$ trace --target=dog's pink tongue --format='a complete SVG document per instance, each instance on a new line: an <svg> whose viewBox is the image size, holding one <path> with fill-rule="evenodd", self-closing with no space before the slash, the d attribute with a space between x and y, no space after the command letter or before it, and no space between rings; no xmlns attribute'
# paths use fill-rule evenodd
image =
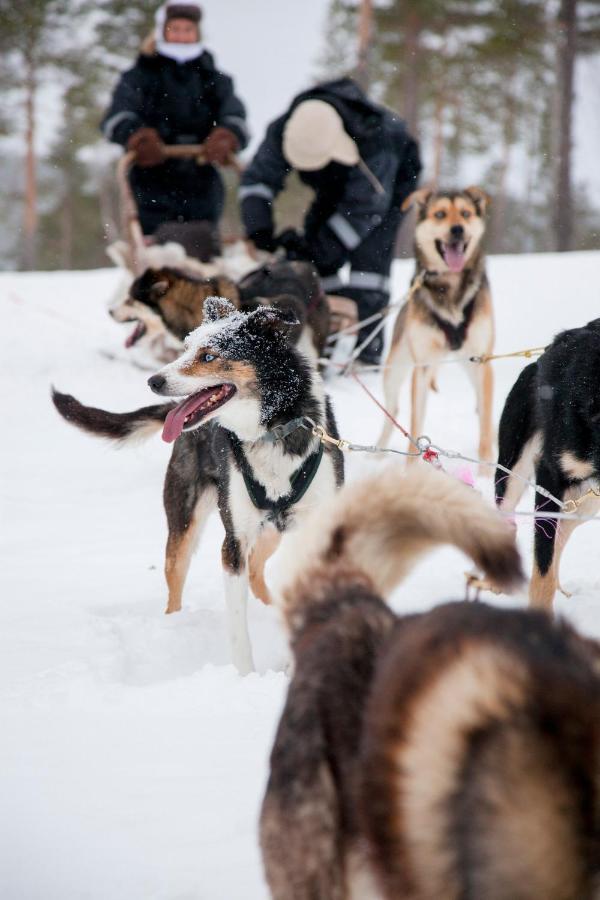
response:
<svg viewBox="0 0 600 900"><path fill-rule="evenodd" d="M201 403L203 398L195 394L180 403L168 413L164 423L162 434L162 439L166 442L173 442L178 438L183 429L186 417L198 407Z"/></svg>
<svg viewBox="0 0 600 900"><path fill-rule="evenodd" d="M125 347L128 348L134 345L144 332L144 327L141 323L137 323L135 327L131 334L126 338L125 343Z"/></svg>
<svg viewBox="0 0 600 900"><path fill-rule="evenodd" d="M464 250L457 247L453 247L449 245L446 245L444 253L444 258L447 265L451 272L456 273L461 272L464 266L465 259L464 254Z"/></svg>

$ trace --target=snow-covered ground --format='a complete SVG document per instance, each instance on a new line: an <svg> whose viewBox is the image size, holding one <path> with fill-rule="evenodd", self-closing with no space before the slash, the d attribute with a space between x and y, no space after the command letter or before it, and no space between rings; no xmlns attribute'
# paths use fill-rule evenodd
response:
<svg viewBox="0 0 600 900"><path fill-rule="evenodd" d="M0 275L3 375L0 386L4 422L0 471L2 586L0 612L0 808L0 894L7 900L254 900L267 897L257 844L257 816L267 770L268 753L286 689L285 646L272 610L251 603L251 629L259 673L241 679L228 662L219 565L221 523L213 519L192 565L181 614L165 618L162 568L165 531L160 490L169 450L158 438L134 449L118 450L69 428L56 414L48 398L51 382L86 402L121 411L151 402L146 373L127 362L123 329L106 316L105 305L119 278L114 269L82 273ZM577 326L598 315L600 253L491 258L489 268L496 311L498 352L545 344L558 329ZM564 556L562 581L573 598L557 598L557 608L587 632L599 635L600 577L597 566L600 530L595 522L578 529ZM444 366L440 378L440 393L431 397L426 430L440 445L476 453L475 399L459 366ZM411 610L463 595L465 560L457 552L442 549L421 566L392 599L396 610ZM355 384L335 380L330 385L342 435L360 442L371 442L379 431L379 413ZM495 419L523 360L496 361ZM348 474L354 479L377 464L371 458L351 457ZM399 262L395 275L396 295L405 291L412 266ZM532 522L520 525L520 542L529 566ZM379 389L378 377L370 375L369 386ZM399 418L408 422L406 401ZM490 495L490 484L478 483Z"/></svg>

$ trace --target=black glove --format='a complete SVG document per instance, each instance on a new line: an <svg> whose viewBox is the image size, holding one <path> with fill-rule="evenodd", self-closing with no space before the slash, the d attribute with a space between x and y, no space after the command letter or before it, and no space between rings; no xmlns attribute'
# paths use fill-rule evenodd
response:
<svg viewBox="0 0 600 900"><path fill-rule="evenodd" d="M249 240L254 244L257 249L273 253L276 248L277 244L271 229L263 229L248 235Z"/></svg>
<svg viewBox="0 0 600 900"><path fill-rule="evenodd" d="M276 241L277 245L285 250L287 259L292 260L307 260L311 259L311 253L308 242L302 234L292 228L286 229L277 236Z"/></svg>

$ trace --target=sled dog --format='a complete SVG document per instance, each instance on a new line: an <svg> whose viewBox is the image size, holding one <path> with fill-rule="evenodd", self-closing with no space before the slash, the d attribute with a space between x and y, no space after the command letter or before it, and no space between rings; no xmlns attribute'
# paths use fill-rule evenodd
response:
<svg viewBox="0 0 600 900"><path fill-rule="evenodd" d="M415 234L415 273L411 283L412 293L398 314L384 370L384 393L386 409L395 417L397 413L399 391L407 375L412 370L411 434L418 436L423 432L428 388L434 383L437 364L454 353L466 358L488 354L493 350L494 330L491 299L482 246L489 198L480 188L471 187L461 191L438 192L425 188L413 192L403 203L403 210L416 206L418 210ZM492 402L493 376L490 365L466 361L464 365L476 392L480 431L479 454L481 459L490 460L493 446ZM388 443L393 423L386 417L379 441L380 447Z"/></svg>
<svg viewBox="0 0 600 900"><path fill-rule="evenodd" d="M209 512L218 505L225 532L222 554L231 646L235 663L242 674L254 668L246 623L246 601L249 565L253 571L257 594L268 600L262 574L264 562L276 544L276 538L320 499L331 497L344 478L341 450L330 445L324 447L307 422L324 427L331 434L336 434L335 420L315 364L287 341L286 331L298 323L290 312L262 305L249 314L239 311L223 297L205 300L203 324L186 338L183 354L148 380L152 390L162 396L187 398L120 414L84 406L71 396L54 391L53 398L57 410L70 423L93 434L122 441L148 435L162 427L163 439L174 444L164 486L164 500L168 526L165 570L169 593L167 613L179 611L184 583L193 551Z"/></svg>
<svg viewBox="0 0 600 900"><path fill-rule="evenodd" d="M259 268L245 276L238 284L223 276L199 277L174 267L149 268L132 283L127 298L114 305L109 311L116 321L136 323L125 343L126 347L132 347L143 339L146 346L156 349L160 335L168 349L165 361L172 361L177 355L187 334L202 323L204 300L209 296L221 296L227 298L238 308L248 311L265 304L293 310L300 324L290 329L289 337L294 341L300 341L306 331L302 346L305 351L312 351L318 359L323 353L329 325L329 310L317 273L310 263L279 261Z"/></svg>
<svg viewBox="0 0 600 900"><path fill-rule="evenodd" d="M405 473L396 465L380 476L344 487L330 506L284 539L278 595L293 651L295 669L275 739L260 822L260 837L265 871L273 900L462 900L467 897L489 900L576 900L600 896L600 798L598 776L600 757L600 650L564 624L555 624L539 611L504 610L477 603L450 602L423 614L396 616L383 600L423 553L438 544L455 543L505 589L521 583L521 564L511 529L475 492L444 474L425 467Z"/></svg>
<svg viewBox="0 0 600 900"><path fill-rule="evenodd" d="M594 516L600 507L600 318L584 326L559 333L538 360L525 367L508 395L500 421L498 464L515 471L517 477L508 475L499 468L496 472L496 497L501 509L510 512L514 510L527 486L521 478L533 480L560 501L577 500L586 495L576 510L572 506L566 510L583 517ZM559 586L559 567L562 553L579 520L546 520L535 528L533 569L530 585L530 604L551 611L555 592ZM538 492L535 499L535 508L542 514L562 511L555 501Z"/></svg>

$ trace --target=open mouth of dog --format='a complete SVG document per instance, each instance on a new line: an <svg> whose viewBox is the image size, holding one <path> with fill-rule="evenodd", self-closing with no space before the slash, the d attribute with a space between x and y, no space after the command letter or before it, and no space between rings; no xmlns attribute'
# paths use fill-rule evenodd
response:
<svg viewBox="0 0 600 900"><path fill-rule="evenodd" d="M435 242L436 248L438 252L451 272L455 273L459 273L463 270L465 263L465 255L469 241L454 241L450 243L445 243L438 239Z"/></svg>
<svg viewBox="0 0 600 900"><path fill-rule="evenodd" d="M165 420L162 435L163 440L170 443L174 441L181 433L194 427L211 412L222 406L231 399L236 392L235 386L231 384L220 384L211 386L191 395L174 407L168 414Z"/></svg>
<svg viewBox="0 0 600 900"><path fill-rule="evenodd" d="M146 334L147 330L146 325L142 322L138 320L135 325L134 329L126 339L125 342L125 347L129 348L133 346Z"/></svg>

